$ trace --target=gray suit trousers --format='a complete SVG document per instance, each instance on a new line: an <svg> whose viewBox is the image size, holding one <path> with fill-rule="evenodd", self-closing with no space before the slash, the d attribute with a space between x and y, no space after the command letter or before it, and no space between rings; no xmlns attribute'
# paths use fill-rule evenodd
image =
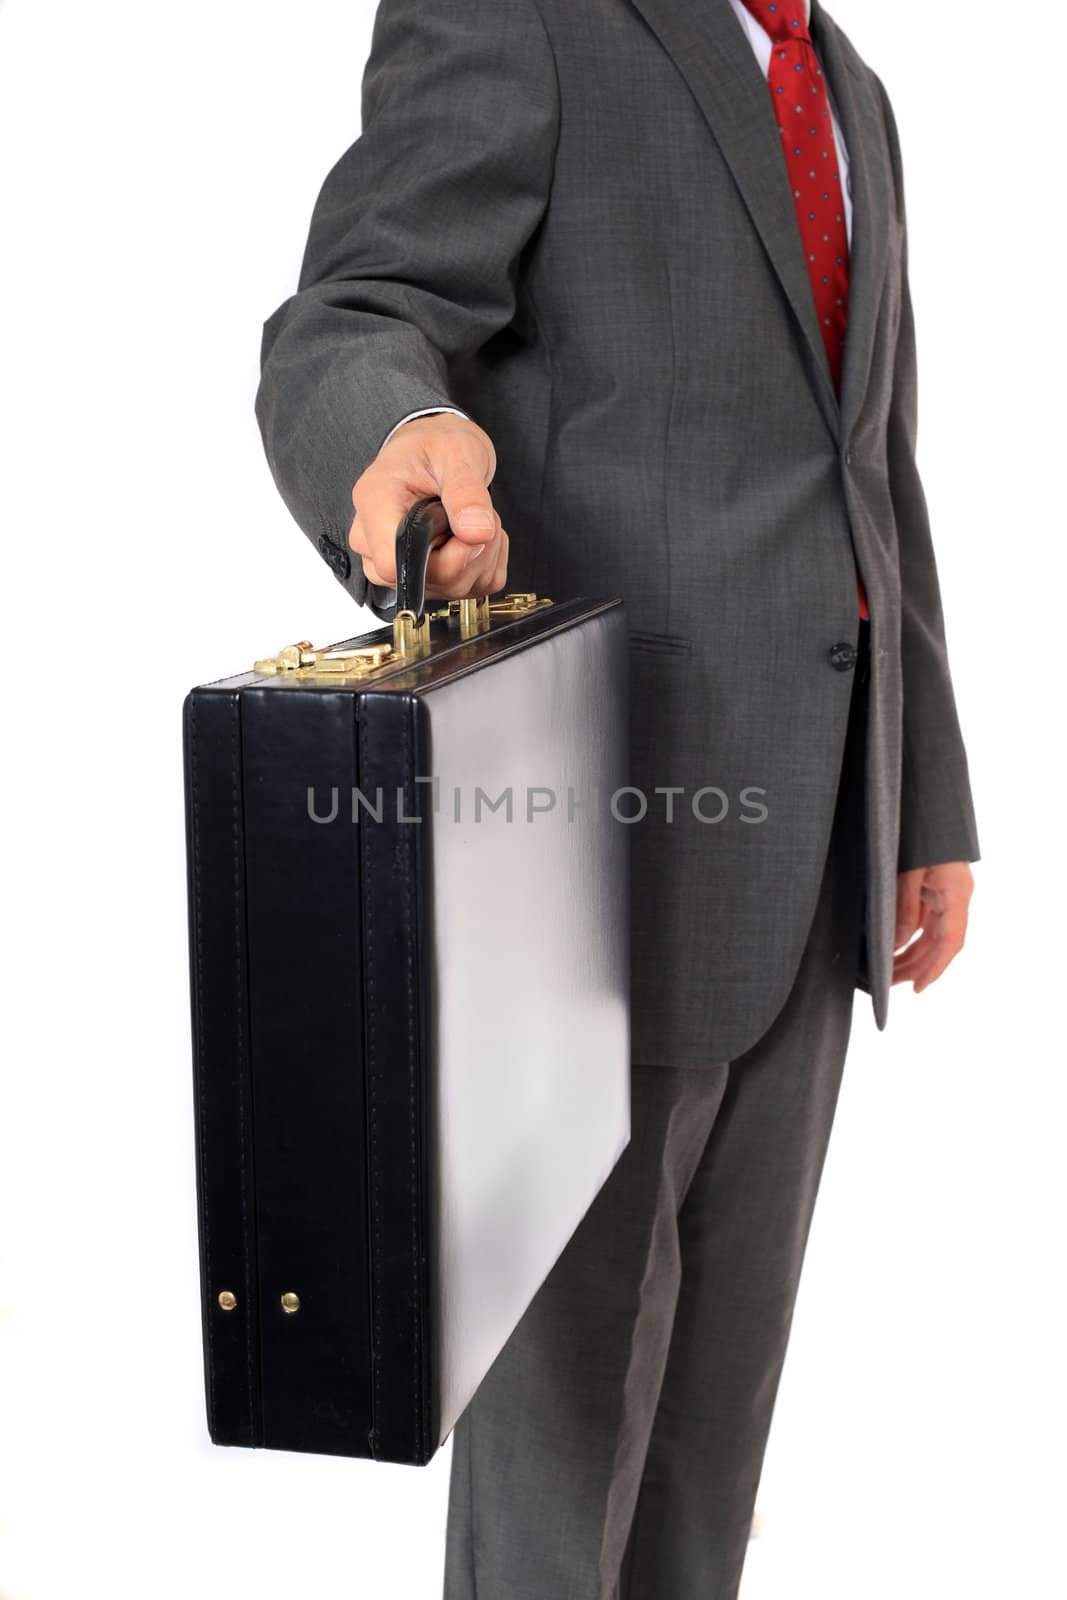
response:
<svg viewBox="0 0 1067 1600"><path fill-rule="evenodd" d="M792 990L768 1030L744 1055L697 1070L633 1064L631 1141L453 1430L444 1600L733 1600L737 1594L806 1245L846 1057L864 921L864 757L868 670L864 622L831 839L814 916Z"/></svg>

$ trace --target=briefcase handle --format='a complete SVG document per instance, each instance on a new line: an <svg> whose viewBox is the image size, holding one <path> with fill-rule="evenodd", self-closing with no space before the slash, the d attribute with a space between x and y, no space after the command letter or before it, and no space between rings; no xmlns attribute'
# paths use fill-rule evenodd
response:
<svg viewBox="0 0 1067 1600"><path fill-rule="evenodd" d="M421 624L424 618L426 573L430 554L451 536L451 528L440 496L425 496L414 502L400 522L396 536L396 564L397 582L395 590L375 585L368 585L369 603L384 621L393 621L400 612L412 612L417 624Z"/></svg>
<svg viewBox="0 0 1067 1600"><path fill-rule="evenodd" d="M421 497L407 510L398 527L396 538L397 585L395 591L368 584L369 602L378 615L393 626L393 649L399 656L414 657L430 649L430 618L441 615L441 607L427 613L425 590L426 574L430 553L452 536L447 514L439 495ZM510 592L492 601L487 593L444 603L443 611L457 613L461 637L470 638L490 627L491 613L516 617L551 604L551 600L532 593Z"/></svg>

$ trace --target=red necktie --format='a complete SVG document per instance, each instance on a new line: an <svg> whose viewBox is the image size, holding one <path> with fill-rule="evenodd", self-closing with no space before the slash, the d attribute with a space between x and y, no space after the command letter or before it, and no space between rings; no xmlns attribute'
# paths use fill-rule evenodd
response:
<svg viewBox="0 0 1067 1600"><path fill-rule="evenodd" d="M842 191L825 78L812 43L801 0L741 0L772 38L768 82L791 186L816 309L836 391L840 392L848 303L848 243ZM861 618L869 615L863 583L857 567L856 576Z"/></svg>

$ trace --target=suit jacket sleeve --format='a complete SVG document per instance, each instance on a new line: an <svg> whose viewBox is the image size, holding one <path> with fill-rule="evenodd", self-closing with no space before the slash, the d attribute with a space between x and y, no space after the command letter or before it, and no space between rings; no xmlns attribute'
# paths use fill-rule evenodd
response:
<svg viewBox="0 0 1067 1600"><path fill-rule="evenodd" d="M260 381L254 406L268 462L282 497L298 523L358 603L368 595L361 563L348 549L353 486L397 421L416 409L455 407L448 378L450 362L475 351L513 318L518 258L543 216L551 186L559 119L559 93L551 47L534 0L380 0L362 84L362 134L327 175L316 202L296 292L263 325Z"/></svg>
<svg viewBox="0 0 1067 1600"><path fill-rule="evenodd" d="M889 480L897 527L901 586L901 648L903 683L902 783L898 871L952 861L977 861L980 856L967 759L959 723L948 663L942 603L925 495L916 464L917 404L916 340L907 264L907 235L900 142L886 88L877 80L883 100L904 235L902 301L887 438Z"/></svg>

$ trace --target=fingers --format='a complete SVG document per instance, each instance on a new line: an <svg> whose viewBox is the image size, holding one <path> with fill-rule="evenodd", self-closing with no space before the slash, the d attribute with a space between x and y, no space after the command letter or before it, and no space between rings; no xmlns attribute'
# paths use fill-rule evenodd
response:
<svg viewBox="0 0 1067 1600"><path fill-rule="evenodd" d="M363 555L362 562L364 573L369 583L382 587L391 588L395 585L395 571L391 574L387 575L380 573L369 556Z"/></svg>
<svg viewBox="0 0 1067 1600"><path fill-rule="evenodd" d="M470 420L447 414L414 419L400 427L355 484L352 493L354 512L348 543L361 558L369 582L395 587L395 541L397 528L415 500L431 494L440 495L453 536L431 554L427 569L427 594L434 597L460 597L486 591L506 566L507 539L487 488L496 470L495 450L487 433Z"/></svg>
<svg viewBox="0 0 1067 1600"><path fill-rule="evenodd" d="M920 926L921 916L921 892L926 869L918 868L899 874L897 881L896 921L894 950L898 950L912 938Z"/></svg>
<svg viewBox="0 0 1067 1600"><path fill-rule="evenodd" d="M929 931L924 931L923 935L910 944L905 952L894 957L891 981L894 985L903 982L910 981L929 959L933 938Z"/></svg>
<svg viewBox="0 0 1067 1600"><path fill-rule="evenodd" d="M915 992L919 993L939 978L962 948L964 941L962 929L948 919L939 919L910 946L905 954L893 962L892 984L911 981Z"/></svg>
<svg viewBox="0 0 1067 1600"><path fill-rule="evenodd" d="M494 527L475 543L468 543L457 538L452 538L432 552L427 568L427 593L457 597L481 591L483 577L495 562L503 532L499 519L494 512Z"/></svg>
<svg viewBox="0 0 1067 1600"><path fill-rule="evenodd" d="M963 948L966 934L967 912L965 905L949 904L943 912L935 914L938 933L932 944L925 963L916 972L914 978L914 992L919 993L938 979Z"/></svg>
<svg viewBox="0 0 1067 1600"><path fill-rule="evenodd" d="M891 983L911 981L915 993L919 993L939 978L964 946L967 928L969 893L959 892L951 882L941 889L934 883L925 883L922 889L921 935L894 958Z"/></svg>
<svg viewBox="0 0 1067 1600"><path fill-rule="evenodd" d="M436 597L461 597L495 593L505 585L510 541L507 534L501 527L496 536L483 546L470 548L466 562L457 569L455 564L458 553L463 547L450 542L431 555L427 570L427 594Z"/></svg>
<svg viewBox="0 0 1067 1600"><path fill-rule="evenodd" d="M501 539L501 544L491 578L486 586L485 592L489 594L497 593L505 588L507 581L507 575L509 548L509 540L506 532L502 532Z"/></svg>

